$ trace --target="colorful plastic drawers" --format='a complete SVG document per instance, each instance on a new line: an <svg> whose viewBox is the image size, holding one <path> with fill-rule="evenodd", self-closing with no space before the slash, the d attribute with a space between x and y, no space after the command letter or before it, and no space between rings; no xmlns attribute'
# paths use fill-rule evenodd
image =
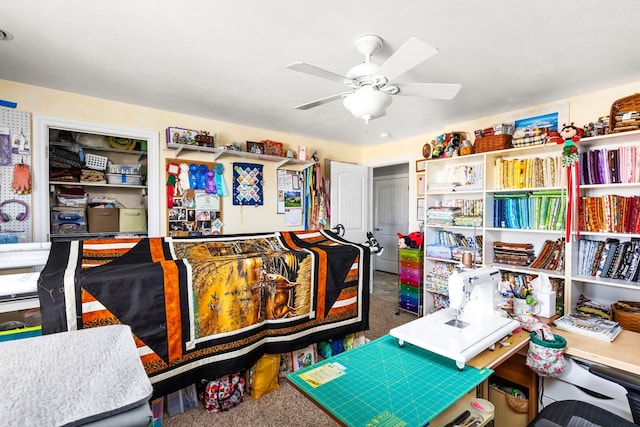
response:
<svg viewBox="0 0 640 427"><path fill-rule="evenodd" d="M401 262L404 261L422 263L424 255L423 250L403 248L399 250L399 258Z"/></svg>
<svg viewBox="0 0 640 427"><path fill-rule="evenodd" d="M419 315L422 309L423 300L422 289L420 288L410 286L401 284L400 287L399 305L402 309L413 312Z"/></svg>
<svg viewBox="0 0 640 427"><path fill-rule="evenodd" d="M410 286L415 287L421 287L422 285L422 280L414 280L408 277L400 277L400 282L401 284Z"/></svg>
<svg viewBox="0 0 640 427"><path fill-rule="evenodd" d="M410 268L400 266L400 280L407 280L421 282L423 279L423 269L418 269Z"/></svg>

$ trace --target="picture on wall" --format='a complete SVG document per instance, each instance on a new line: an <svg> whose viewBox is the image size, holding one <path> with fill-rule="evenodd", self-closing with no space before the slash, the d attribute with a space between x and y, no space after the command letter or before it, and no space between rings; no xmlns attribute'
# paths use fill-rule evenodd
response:
<svg viewBox="0 0 640 427"><path fill-rule="evenodd" d="M263 154L265 153L264 144L261 142L256 142L248 141L247 140L246 145L247 152L257 154Z"/></svg>
<svg viewBox="0 0 640 427"><path fill-rule="evenodd" d="M263 165L259 164L243 163L233 163L233 205L242 205L259 206L263 205Z"/></svg>
<svg viewBox="0 0 640 427"><path fill-rule="evenodd" d="M207 177L209 182L222 177L223 170L215 163L201 162L188 164L182 163L177 159L167 159L167 205L168 209L167 216L169 235L174 237L185 236L207 236L220 234L222 226L220 197L224 194L221 190L214 193L208 192ZM224 183L218 179L219 184L214 186L215 188L224 189Z"/></svg>

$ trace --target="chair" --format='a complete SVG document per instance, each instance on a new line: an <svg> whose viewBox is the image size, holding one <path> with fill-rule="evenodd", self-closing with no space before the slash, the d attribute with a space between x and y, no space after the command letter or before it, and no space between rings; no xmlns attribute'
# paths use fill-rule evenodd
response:
<svg viewBox="0 0 640 427"><path fill-rule="evenodd" d="M591 365L589 371L593 374L621 385L626 389L629 403L634 423L595 405L588 403L572 400L557 401L545 407L534 419L528 427L594 427L598 426L609 427L635 427L640 425L640 376L613 368L599 365Z"/></svg>

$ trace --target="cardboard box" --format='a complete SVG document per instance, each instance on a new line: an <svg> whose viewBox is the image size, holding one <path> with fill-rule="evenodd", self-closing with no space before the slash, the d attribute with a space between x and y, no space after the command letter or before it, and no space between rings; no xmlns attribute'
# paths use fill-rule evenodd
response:
<svg viewBox="0 0 640 427"><path fill-rule="evenodd" d="M121 208L119 211L119 232L147 232L147 216L145 208Z"/></svg>
<svg viewBox="0 0 640 427"><path fill-rule="evenodd" d="M115 232L119 231L119 208L88 208L88 229L90 233Z"/></svg>

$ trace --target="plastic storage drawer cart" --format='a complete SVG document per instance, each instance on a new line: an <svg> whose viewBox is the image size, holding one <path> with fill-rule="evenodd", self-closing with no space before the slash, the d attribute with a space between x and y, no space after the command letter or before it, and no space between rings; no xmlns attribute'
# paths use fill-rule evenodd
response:
<svg viewBox="0 0 640 427"><path fill-rule="evenodd" d="M399 298L398 304L400 310L406 311L417 315L421 315L423 310L423 266L424 252L420 249L415 249L403 248L399 250L399 290L398 294Z"/></svg>

